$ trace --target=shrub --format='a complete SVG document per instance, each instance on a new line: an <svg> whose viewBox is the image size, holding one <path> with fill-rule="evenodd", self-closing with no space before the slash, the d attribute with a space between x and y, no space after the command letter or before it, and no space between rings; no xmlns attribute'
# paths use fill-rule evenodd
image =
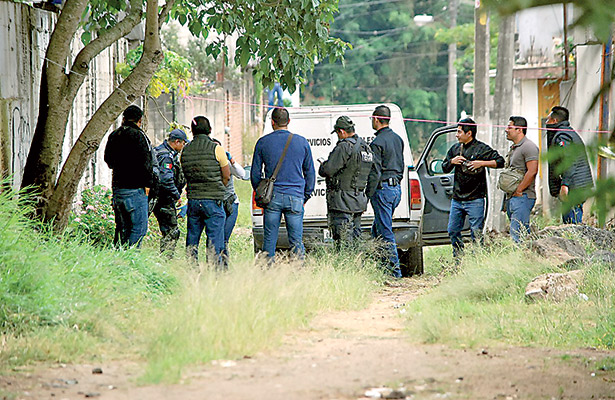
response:
<svg viewBox="0 0 615 400"><path fill-rule="evenodd" d="M86 188L82 193L82 200L77 202L77 209L72 213L69 224L69 232L85 236L90 240L93 245L104 247L113 243L115 227L113 207L112 206L112 194L111 190L102 185L98 185L91 188Z"/></svg>

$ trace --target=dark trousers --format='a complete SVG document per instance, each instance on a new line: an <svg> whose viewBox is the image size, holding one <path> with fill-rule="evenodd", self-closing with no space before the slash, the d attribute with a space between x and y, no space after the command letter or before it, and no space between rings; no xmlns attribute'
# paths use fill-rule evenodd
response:
<svg viewBox="0 0 615 400"><path fill-rule="evenodd" d="M344 246L353 245L361 236L361 220L362 214L361 212L355 213L350 213L333 210L328 210L328 223L331 234L337 249L341 248Z"/></svg>
<svg viewBox="0 0 615 400"><path fill-rule="evenodd" d="M158 201L155 206L153 212L158 222L162 237L160 241L160 252L167 255L170 259L174 255L177 242L180 236L180 232L178 227L177 214L177 210L174 203L162 202Z"/></svg>

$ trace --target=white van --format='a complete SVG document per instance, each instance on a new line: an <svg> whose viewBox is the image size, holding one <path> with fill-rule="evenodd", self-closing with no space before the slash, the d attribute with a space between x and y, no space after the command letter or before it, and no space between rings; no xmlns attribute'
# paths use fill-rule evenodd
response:
<svg viewBox="0 0 615 400"><path fill-rule="evenodd" d="M433 156L427 158L427 165L423 158L416 169L400 108L394 104L386 104L391 110L390 127L404 140L404 158L406 166L401 184L402 192L402 199L393 216L393 226L404 277L423 273L423 258L422 247L427 237L429 244L446 244L450 243L446 230L453 185L453 174L443 174L439 167L449 146L456 141L454 137L455 126L437 129L427 146L436 150ZM289 131L305 137L310 144L317 176L314 194L305 205L304 222L304 243L308 249L330 242L331 238L327 223L326 190L324 178L318 177L319 158L327 159L338 139L332 131L337 118L342 115L349 116L355 124L356 133L370 144L375 137L370 118L377 104L361 104L359 105L344 105L289 108L290 118ZM252 221L255 252L262 248L263 238L263 211L252 202ZM373 210L369 204L367 211L363 214L362 229L369 233L373 220ZM277 248L282 249L290 248L285 227L283 221L279 233ZM429 186L428 194L434 201L424 202L424 195L419 175L421 168ZM271 132L271 111L266 118L263 136ZM428 223L429 231L424 231L424 219L428 214L432 223ZM439 136L440 140L433 140ZM426 206L429 212L424 211Z"/></svg>

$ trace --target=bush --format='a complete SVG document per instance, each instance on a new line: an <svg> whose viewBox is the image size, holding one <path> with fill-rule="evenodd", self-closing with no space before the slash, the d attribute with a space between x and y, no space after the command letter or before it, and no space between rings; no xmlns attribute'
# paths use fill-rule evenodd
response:
<svg viewBox="0 0 615 400"><path fill-rule="evenodd" d="M112 244L114 239L115 225L114 214L112 204L112 194L111 190L102 185L98 185L91 188L86 188L82 193L82 200L77 202L78 208L72 213L69 224L68 231L73 234L87 237L93 245L104 247Z"/></svg>

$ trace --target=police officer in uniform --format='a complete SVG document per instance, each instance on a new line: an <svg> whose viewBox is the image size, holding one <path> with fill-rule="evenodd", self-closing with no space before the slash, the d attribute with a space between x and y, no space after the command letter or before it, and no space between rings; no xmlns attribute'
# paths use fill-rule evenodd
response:
<svg viewBox="0 0 615 400"><path fill-rule="evenodd" d="M373 167L369 175L367 193L374 211L374 222L372 228L372 236L383 240L386 244L387 257L386 261L388 272L396 278L402 277L395 238L392 225L392 220L394 211L401 201L401 189L400 184L405 166L403 154L404 144L403 139L388 126L392 115L389 107L380 104L372 114L372 127L375 131L375 139L371 142L370 146L374 154L374 162Z"/></svg>
<svg viewBox="0 0 615 400"><path fill-rule="evenodd" d="M371 149L364 140L355 134L355 125L349 117L342 116L337 119L332 133L336 133L339 140L326 161L322 162L319 169L319 175L326 178L327 190L326 196L328 212L328 224L338 250L347 239L357 240L361 234L361 216L366 209L368 200L365 191L367 184L367 179L373 163L373 155Z"/></svg>
<svg viewBox="0 0 615 400"><path fill-rule="evenodd" d="M180 234L178 227L176 202L180 199L181 193L185 185L185 181L179 161L179 155L185 146L189 141L185 132L180 129L174 129L169 135L168 139L155 148L159 171L160 183L156 203L153 209L153 212L158 221L162 236L160 244L160 249L161 253L165 254L170 258L173 256L176 244Z"/></svg>

